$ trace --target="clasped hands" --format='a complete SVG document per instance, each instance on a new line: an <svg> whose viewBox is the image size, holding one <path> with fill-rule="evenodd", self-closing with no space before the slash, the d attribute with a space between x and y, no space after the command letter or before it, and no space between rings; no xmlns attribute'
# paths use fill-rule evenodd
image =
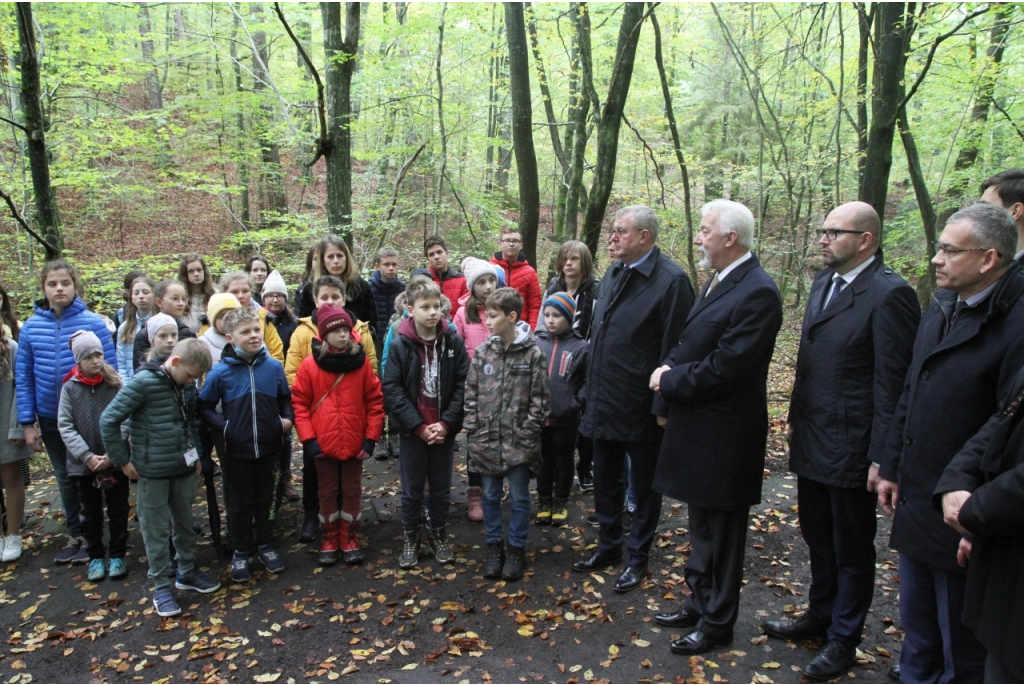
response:
<svg viewBox="0 0 1024 685"><path fill-rule="evenodd" d="M443 443L448 433L447 427L440 422L422 426L417 432L417 436L429 445L439 444Z"/></svg>

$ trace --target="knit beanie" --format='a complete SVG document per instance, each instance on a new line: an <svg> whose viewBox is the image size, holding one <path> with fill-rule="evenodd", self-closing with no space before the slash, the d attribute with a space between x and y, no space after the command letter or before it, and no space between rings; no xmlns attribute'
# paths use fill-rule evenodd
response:
<svg viewBox="0 0 1024 685"><path fill-rule="evenodd" d="M496 275L497 281L498 288L507 287L506 276L504 269L498 265L492 265Z"/></svg>
<svg viewBox="0 0 1024 685"><path fill-rule="evenodd" d="M467 290L472 294L475 283L481 276L494 274L493 268L491 264L481 259L473 257L466 257L461 264L461 269L466 279Z"/></svg>
<svg viewBox="0 0 1024 685"><path fill-rule="evenodd" d="M288 290L283 278L277 270L273 270L266 279L261 290L261 294L274 293L278 293L284 295L286 299L288 295Z"/></svg>
<svg viewBox="0 0 1024 685"><path fill-rule="evenodd" d="M206 315L212 327L219 315L224 312L233 309L240 308L241 305L236 296L230 293L217 293L212 295L207 306ZM265 285L263 292L267 292ZM267 283L271 280L268 276Z"/></svg>
<svg viewBox="0 0 1024 685"><path fill-rule="evenodd" d="M173 326L177 330L177 323L173 317L163 313L156 313L149 318L146 323L146 328L148 340L152 344L157 333L160 329L166 326Z"/></svg>
<svg viewBox="0 0 1024 685"><path fill-rule="evenodd" d="M576 307L574 299L565 292L555 292L542 302L544 308L551 306L555 307L569 322L573 321L575 315Z"/></svg>
<svg viewBox="0 0 1024 685"><path fill-rule="evenodd" d="M68 343L69 349L73 352L74 356L75 362L78 363L95 353L103 353L103 346L100 340L93 332L86 330L79 330L70 337Z"/></svg>
<svg viewBox="0 0 1024 685"><path fill-rule="evenodd" d="M352 319L346 310L335 306L329 303L326 303L317 310L318 328L318 336L321 341L326 340L326 336L330 331L340 327L344 327L351 330L353 327Z"/></svg>

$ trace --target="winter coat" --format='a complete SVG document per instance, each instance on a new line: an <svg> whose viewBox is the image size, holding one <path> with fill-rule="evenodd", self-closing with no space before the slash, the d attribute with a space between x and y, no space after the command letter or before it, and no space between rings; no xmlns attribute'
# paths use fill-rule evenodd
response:
<svg viewBox="0 0 1024 685"><path fill-rule="evenodd" d="M411 435L425 423L417 408L417 401L422 380L422 370L414 321L406 317L402 322L389 350L388 362L383 379L383 387L385 406L391 424L402 434ZM464 343L455 330L443 318L439 323L436 345L438 360L438 419L449 427L448 435L454 437L463 427L465 383L468 370L469 360Z"/></svg>
<svg viewBox="0 0 1024 685"><path fill-rule="evenodd" d="M345 308L353 315L353 319L367 323L371 330L376 318L376 304L367 282L359 276L353 281L346 283L346 303ZM301 286L296 296L297 306L294 314L301 319L312 316L316 308L312 285ZM296 363L296 371L298 367Z"/></svg>
<svg viewBox="0 0 1024 685"><path fill-rule="evenodd" d="M532 327L537 322L541 309L541 288L537 271L527 262L524 252L520 253L515 261L505 260L500 252L496 252L490 263L501 267L505 272L507 286L515 288L522 296L524 303L522 315L518 318Z"/></svg>
<svg viewBox="0 0 1024 685"><path fill-rule="evenodd" d="M390 348L394 339L397 334L400 324L409 316L405 311L400 315L396 313L392 318L388 328L387 333L382 345L382 351L380 361L380 376L383 378Z"/></svg>
<svg viewBox="0 0 1024 685"><path fill-rule="evenodd" d="M222 357L223 350L228 344L225 336L221 334L212 326L206 326L198 337L198 339L205 343L209 349L211 356L213 366L216 366Z"/></svg>
<svg viewBox="0 0 1024 685"><path fill-rule="evenodd" d="M226 346L221 360L207 375L199 396L197 411L203 423L210 431L224 435L227 452L236 459L278 458L285 436L281 419L295 420L291 405L291 393L280 362L270 356L265 346L261 348L252 361L248 362L237 355L232 347ZM216 411L220 403L221 412Z"/></svg>
<svg viewBox="0 0 1024 685"><path fill-rule="evenodd" d="M479 323L468 322L466 318L466 305L472 294L466 293L459 301L459 308L453 319L453 325L463 340L471 361L478 347L486 342L491 335L486 325L486 311L483 305L478 305Z"/></svg>
<svg viewBox="0 0 1024 685"><path fill-rule="evenodd" d="M368 283L375 306L373 319L369 321L376 337L376 342L382 342L387 330L391 317L394 312L396 297L406 289L406 284L397 277L389 283L384 281L379 271L375 271Z"/></svg>
<svg viewBox="0 0 1024 685"><path fill-rule="evenodd" d="M958 520L973 536L962 619L984 646L1020 682L1024 681L1024 653L1020 648L1020 637L1024 631L1024 588L1019 579L1024 564L1024 427L1019 399L1024 395L1024 368L1017 374L1000 408L953 459L944 471L935 489L932 505L941 513L941 497L945 492L966 491L972 493L960 510Z"/></svg>
<svg viewBox="0 0 1024 685"><path fill-rule="evenodd" d="M91 330L103 343L105 360L112 365L117 365L113 340L102 318L88 311L84 302L77 297L62 312L60 317L55 316L45 298L36 302L35 315L29 318L21 328L16 365L16 381L19 422L25 425L33 424L38 416L53 419L57 418L62 380L75 364L73 352L68 348L68 339L79 330Z"/></svg>
<svg viewBox="0 0 1024 685"><path fill-rule="evenodd" d="M955 560L961 535L945 524L942 515L933 508L932 499L937 483L951 460L1005 402L1015 377L1024 362L1024 272L1015 265L1004 274L988 297L976 306L963 309L954 328L944 335L958 297L954 291L940 290L933 296L935 300L922 317L905 383L888 434L878 474L884 479L899 482L898 497L889 545L917 562L952 573L965 573Z"/></svg>
<svg viewBox="0 0 1024 685"><path fill-rule="evenodd" d="M19 423L14 379L10 378L5 381L0 381L0 464L5 464L17 462L28 459L33 452L28 445L16 446L11 444L10 440L24 440L24 430ZM18 343L8 336L6 340L8 347L8 352L12 361L17 358Z"/></svg>
<svg viewBox="0 0 1024 685"><path fill-rule="evenodd" d="M139 367L132 379L125 384L100 416L100 430L103 444L113 465L119 468L130 461L141 477L154 479L178 477L194 471L194 467L186 464L185 453L191 448L199 448L199 442L195 430L196 389L193 383L178 385L159 363L147 362ZM121 437L122 425L130 418L131 455Z"/></svg>
<svg viewBox="0 0 1024 685"><path fill-rule="evenodd" d="M468 293L467 283L464 275L458 270L450 266L439 276L432 268L428 269L435 283L439 286L443 295L447 296L452 304L452 309L448 315L453 319L458 310L461 306L460 301L463 296Z"/></svg>
<svg viewBox="0 0 1024 685"><path fill-rule="evenodd" d="M536 343L546 358L546 369L550 392L550 411L547 422L549 426L578 427L584 406L584 401L580 394L584 385L589 352L589 343L571 329L559 337L546 330L538 331L535 337Z"/></svg>
<svg viewBox="0 0 1024 685"><path fill-rule="evenodd" d="M133 354L133 369L137 371L146 359L147 354L152 347L152 345L149 339L147 330L144 326L136 335L134 343ZM186 338L193 338L197 337L196 333L185 324L183 320L176 320L178 328L178 340L180 341Z"/></svg>
<svg viewBox="0 0 1024 685"><path fill-rule="evenodd" d="M119 392L119 388L111 386L105 382L92 386L82 383L78 377L70 373L63 386L59 406L57 422L61 437L67 449L66 468L69 476L84 476L92 473L85 463L96 454L103 455L107 454L100 431L100 417ZM122 440L128 438L128 427L122 424L121 433Z"/></svg>
<svg viewBox="0 0 1024 685"><path fill-rule="evenodd" d="M133 364L134 360L135 338L141 330L145 329L146 323L152 314L145 317L137 317L135 330L130 343L123 343L121 340L121 334L125 321L118 325L118 329L115 335L115 346L116 368L123 381L129 380L134 373L136 367Z"/></svg>
<svg viewBox="0 0 1024 685"><path fill-rule="evenodd" d="M310 317L300 318L296 328L291 337L289 352L284 365L287 380L290 385L294 385L297 372L303 360L311 354L312 348L312 341L318 337L316 311ZM355 324L353 331L353 339L362 345L365 353L376 373L378 369L378 358L370 327L364 321L358 320L353 316ZM353 315L353 311L346 307L346 311Z"/></svg>
<svg viewBox="0 0 1024 685"><path fill-rule="evenodd" d="M283 363L287 357L290 346L291 337L298 326L298 321L289 309L285 308L282 312L275 314L271 313L267 309L266 322L272 324L280 339L282 344L282 358L278 360Z"/></svg>
<svg viewBox="0 0 1024 685"><path fill-rule="evenodd" d="M301 442L317 439L322 455L341 460L353 458L363 449L366 441L379 442L383 428L384 406L381 385L370 363L361 349L355 353L343 354L329 353L320 359L321 342L313 340L314 352L303 361L298 370L292 392L296 428ZM335 387L340 373L345 375Z"/></svg>
<svg viewBox="0 0 1024 685"><path fill-rule="evenodd" d="M600 282L592 277L588 282L580 285L573 297L576 307L576 312L573 322L573 330L585 340L589 340L593 325L594 306ZM557 292L566 292L566 285L556 279L552 278L543 296L540 310L538 314L535 330L545 330L543 310L543 301Z"/></svg>

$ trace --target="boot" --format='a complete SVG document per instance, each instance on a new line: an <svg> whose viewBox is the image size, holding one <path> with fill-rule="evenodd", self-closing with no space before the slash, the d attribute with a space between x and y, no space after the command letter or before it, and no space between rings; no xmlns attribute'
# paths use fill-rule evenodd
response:
<svg viewBox="0 0 1024 685"><path fill-rule="evenodd" d="M389 458L389 452L386 438L383 438L376 446L373 454L374 460L385 460Z"/></svg>
<svg viewBox="0 0 1024 685"><path fill-rule="evenodd" d="M467 515L470 521L480 523L483 519L482 496L482 487L470 487L467 489L468 505Z"/></svg>
<svg viewBox="0 0 1024 685"><path fill-rule="evenodd" d="M510 546L508 547L506 560L502 569L501 576L505 581L517 580L523 577L526 563L526 556L525 547Z"/></svg>
<svg viewBox="0 0 1024 685"><path fill-rule="evenodd" d="M500 541L488 544L488 556L487 560L483 566L482 572L485 577L496 579L501 577L502 569L505 562L505 552L504 543Z"/></svg>
<svg viewBox="0 0 1024 685"><path fill-rule="evenodd" d="M552 500L549 498L541 498L539 501L538 510L535 519L535 523L540 526L549 525L552 523Z"/></svg>
<svg viewBox="0 0 1024 685"><path fill-rule="evenodd" d="M404 531L403 538L403 550L399 559L399 567L405 569L411 569L417 565L420 551L420 532L418 528L417 529Z"/></svg>
<svg viewBox="0 0 1024 685"><path fill-rule="evenodd" d="M301 493L295 488L292 473L285 474L284 482L283 495L286 500L292 502L299 501L301 498Z"/></svg>
<svg viewBox="0 0 1024 685"><path fill-rule="evenodd" d="M306 511L304 515L304 521L300 530L299 536L300 542L311 542L315 540L319 531L319 518L317 512Z"/></svg>
<svg viewBox="0 0 1024 685"><path fill-rule="evenodd" d="M447 564L454 560L454 555L448 544L445 526L434 528L430 528L428 532L428 539L430 548L435 557L436 561L441 564Z"/></svg>
<svg viewBox="0 0 1024 685"><path fill-rule="evenodd" d="M325 523L322 516L320 520L323 525L323 532L318 559L318 564L322 566L329 566L334 564L338 561L340 527L339 520L339 514L336 512L330 515L329 519Z"/></svg>
<svg viewBox="0 0 1024 685"><path fill-rule="evenodd" d="M364 560L364 553L359 547L359 542L357 537L358 525L358 520L351 518L350 514L342 512L340 539L340 548L342 552L344 563L351 565L356 565L360 563Z"/></svg>
<svg viewBox="0 0 1024 685"><path fill-rule="evenodd" d="M563 499L554 499L551 512L551 526L561 527L566 525L568 517L567 501Z"/></svg>
<svg viewBox="0 0 1024 685"><path fill-rule="evenodd" d="M396 460L399 456L400 440L398 435L392 435L387 437L389 457Z"/></svg>

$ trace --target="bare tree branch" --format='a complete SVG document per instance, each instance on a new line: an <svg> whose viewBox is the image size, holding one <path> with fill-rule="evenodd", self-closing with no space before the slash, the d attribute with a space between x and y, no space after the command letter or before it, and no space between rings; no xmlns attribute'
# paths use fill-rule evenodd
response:
<svg viewBox="0 0 1024 685"><path fill-rule="evenodd" d="M29 235L36 239L38 242L46 248L52 249L52 246L41 236L29 226L16 207L11 198L6 192L0 189L0 196L7 204L13 217Z"/></svg>
<svg viewBox="0 0 1024 685"><path fill-rule="evenodd" d="M306 166L311 167L325 152L329 144L326 119L325 89L319 74L301 43L295 35L285 18L279 2L274 2L274 10L286 31L294 43L299 53L312 75L317 86L318 106L318 115L320 126L320 134L313 158Z"/></svg>

